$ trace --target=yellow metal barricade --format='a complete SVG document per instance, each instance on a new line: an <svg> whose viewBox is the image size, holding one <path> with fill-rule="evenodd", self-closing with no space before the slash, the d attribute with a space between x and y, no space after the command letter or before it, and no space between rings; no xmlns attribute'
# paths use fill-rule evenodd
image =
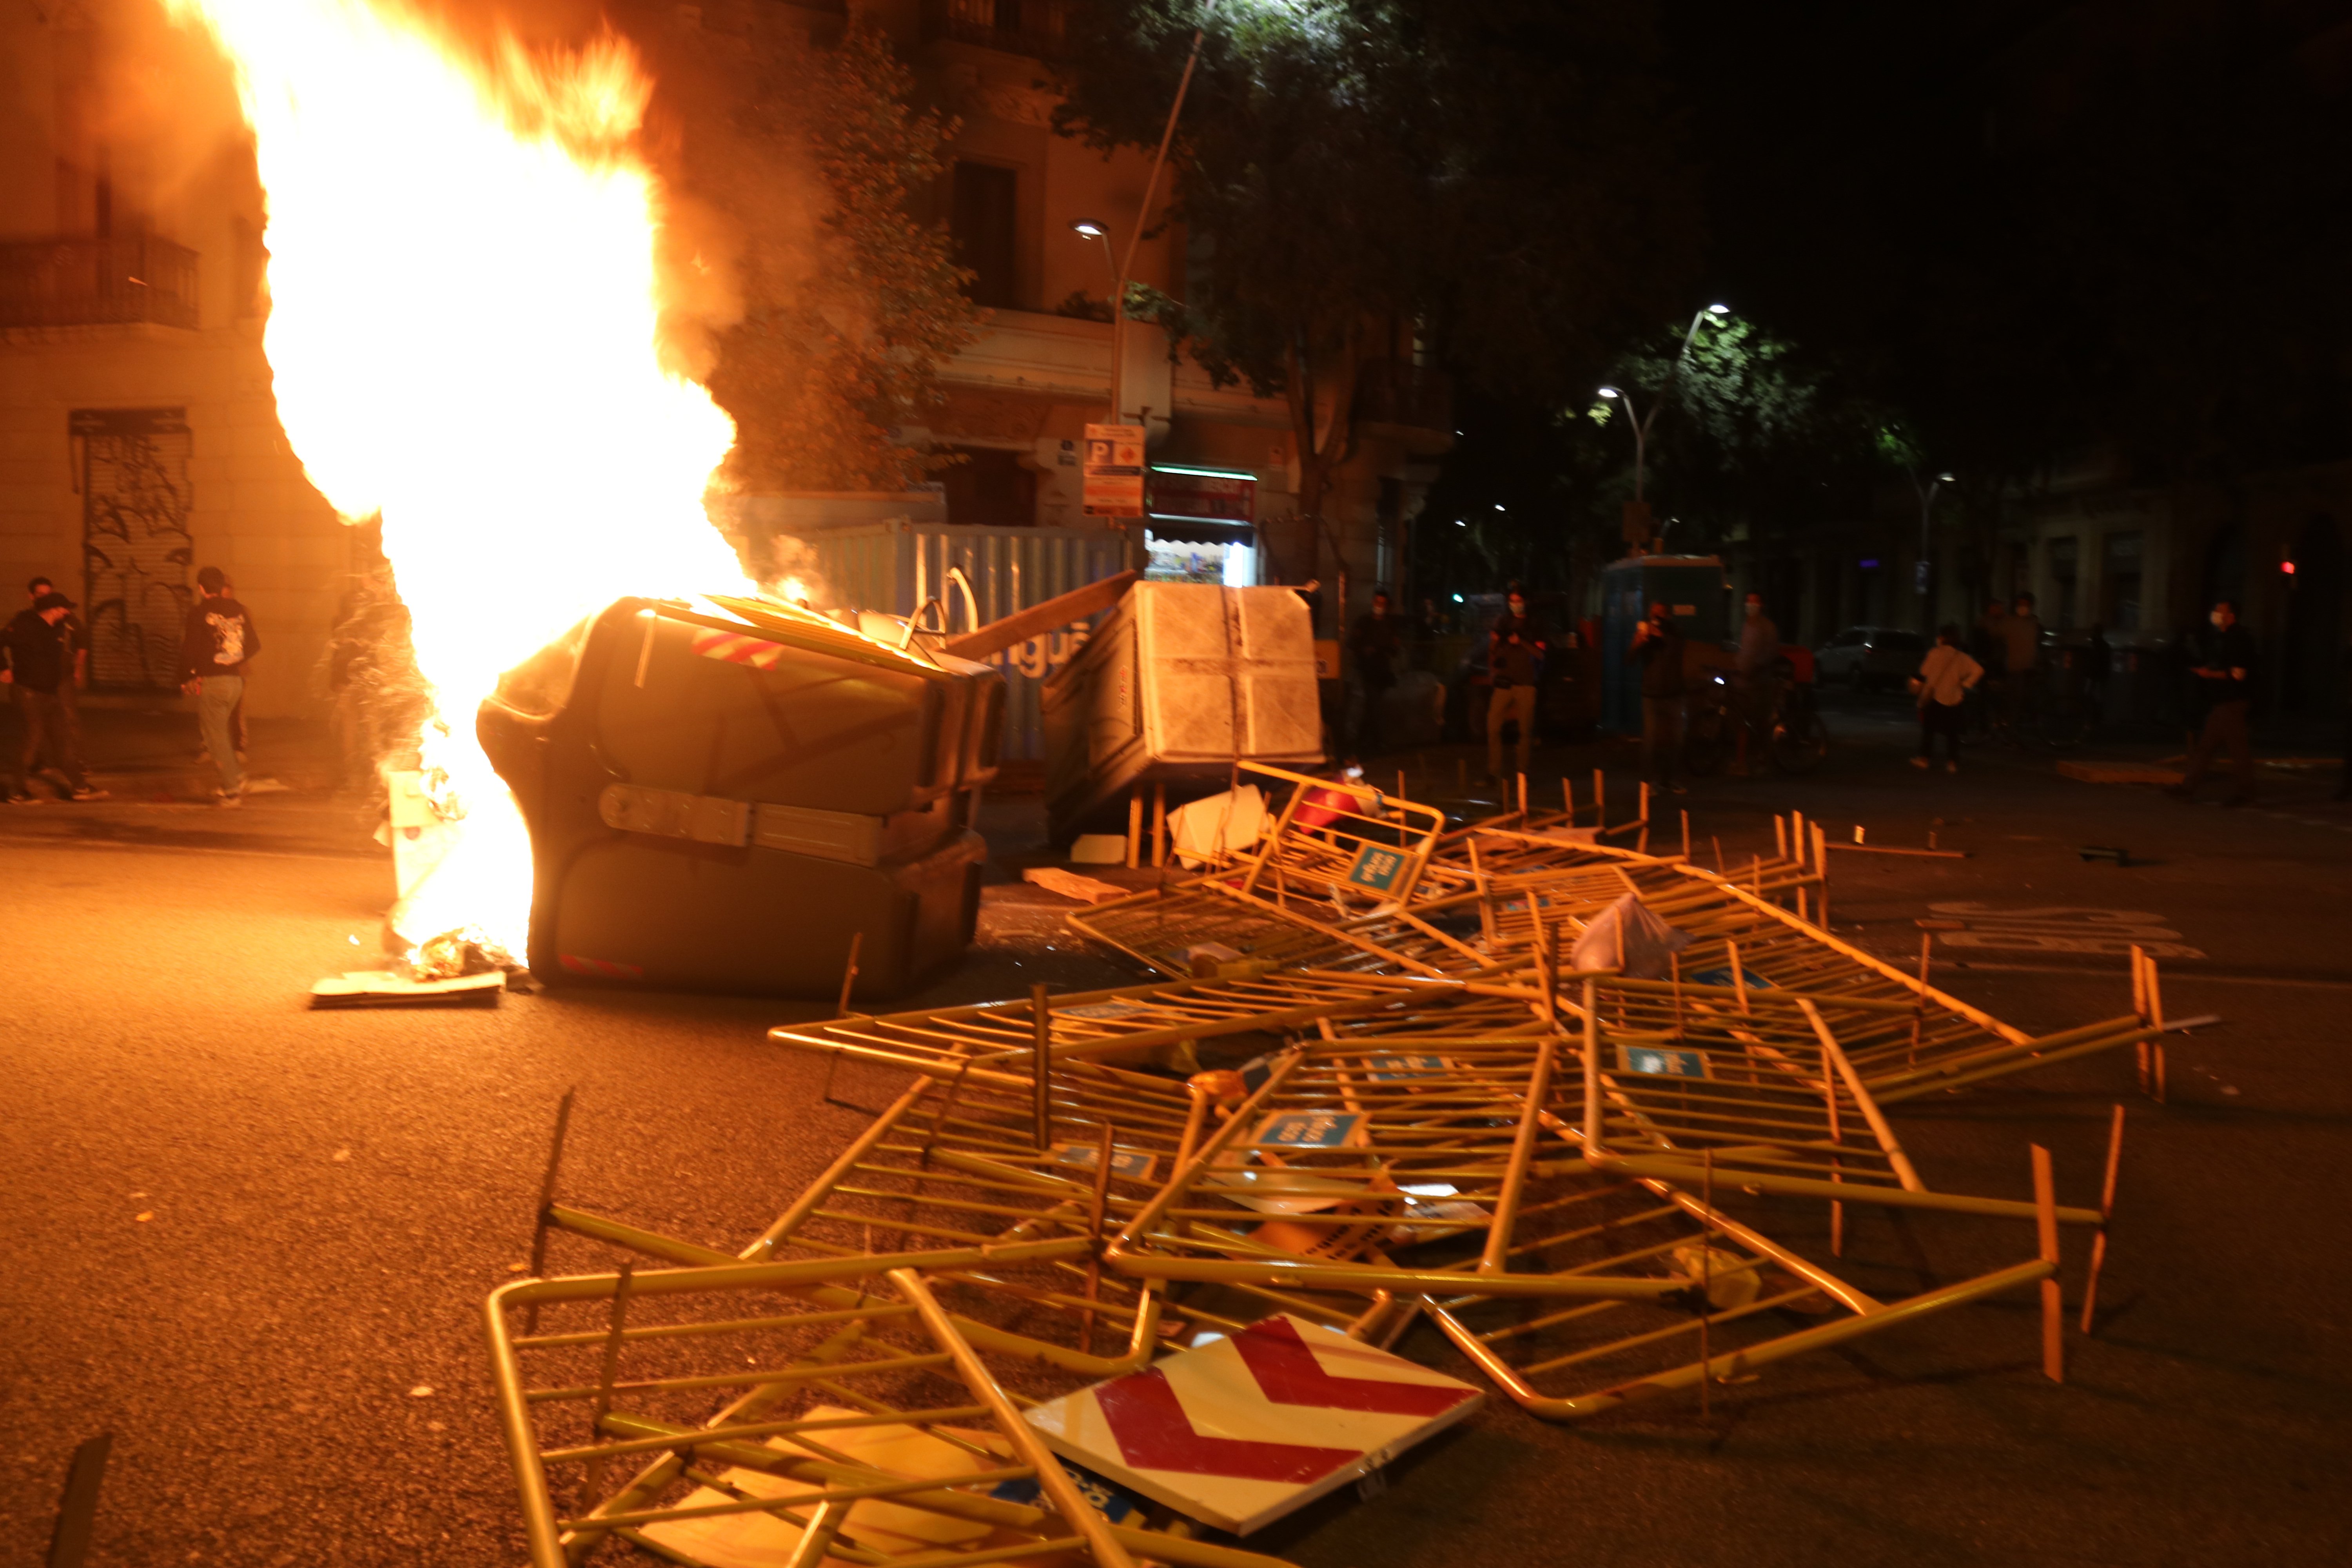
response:
<svg viewBox="0 0 2352 1568"><path fill-rule="evenodd" d="M1657 1299L1688 1288L1687 1282L1661 1276L1509 1274L1504 1268L1520 1192L1537 1171L1584 1165L1574 1143L1541 1125L1563 1043L1557 1032L1516 1037L1384 1036L1313 1041L1285 1054L1181 1170L1129 1220L1105 1254L1113 1269L1141 1280L1244 1284L1286 1289L1406 1294L1451 1283L1452 1276L1391 1257L1434 1239L1482 1237L1482 1280L1500 1296Z"/></svg>
<svg viewBox="0 0 2352 1568"><path fill-rule="evenodd" d="M991 1249L985 1266L938 1263L934 1278L961 1331L989 1351L1089 1376L1114 1376L1147 1363L1159 1342L1160 1297L1099 1268L1094 1240L1122 1209L1139 1206L1198 1136L1207 1111L1201 1095L1170 1080L1076 1062L1051 1070L1043 1097L1030 1076L975 1066L951 1078L919 1078L759 1236L732 1255L564 1205L551 1205L546 1218L553 1228L688 1267Z"/></svg>
<svg viewBox="0 0 2352 1568"><path fill-rule="evenodd" d="M1450 1340L1521 1406L1549 1419L1579 1419L1643 1398L1746 1378L1769 1363L1894 1326L1938 1310L2051 1278L2056 1264L2038 1258L1899 1301L1883 1302L1705 1201L1704 1194L1659 1180L1551 1167L1537 1175L1524 1194L1509 1257L1514 1267L1546 1275L1628 1274L1652 1269L1685 1284L1681 1293L1658 1298L1563 1301L1502 1298L1468 1264L1460 1268L1461 1286L1428 1291L1425 1309Z"/></svg>
<svg viewBox="0 0 2352 1568"><path fill-rule="evenodd" d="M1278 1560L1142 1528L1139 1513L1117 1522L1093 1505L1026 1422L987 1360L940 1306L919 1263L987 1267L1003 1254L958 1253L627 1272L514 1282L492 1293L485 1310L502 1430L520 1492L532 1568L568 1568L615 1536L677 1563L755 1560L811 1565L835 1559L877 1565L1074 1562L1119 1568L1150 1560L1197 1568L1281 1568ZM1077 1256L1082 1241L1031 1243L1030 1254Z"/></svg>

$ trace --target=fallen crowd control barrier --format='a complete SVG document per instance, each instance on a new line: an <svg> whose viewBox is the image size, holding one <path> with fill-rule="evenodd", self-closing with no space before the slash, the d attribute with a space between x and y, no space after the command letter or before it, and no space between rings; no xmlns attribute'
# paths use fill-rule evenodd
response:
<svg viewBox="0 0 2352 1568"><path fill-rule="evenodd" d="M933 1563L1055 1560L1119 1568L1151 1561L1202 1568L1279 1568L1277 1560L1154 1528L1058 1460L907 1258L870 1258L615 1273L516 1282L496 1291L485 1310L501 1426L519 1489L533 1568L565 1568L615 1536L676 1563ZM838 1308L812 1298L817 1287L853 1298ZM520 1330L525 1309L546 1319L539 1330Z"/></svg>
<svg viewBox="0 0 2352 1568"><path fill-rule="evenodd" d="M909 1568L1040 1561L1270 1568L1274 1560L1196 1537L1202 1526L1245 1533L1468 1413L1475 1393L1409 1358L1448 1343L1521 1408L1569 1421L1671 1394L1708 1399L1777 1363L2032 1287L2040 1291L2043 1372L2063 1378L2059 1234L2068 1225L2095 1231L2081 1321L2088 1332L2117 1196L2124 1113L2116 1108L2098 1205L2061 1205L2046 1151L2033 1149L2032 1199L1955 1189L1904 1145L1902 1102L2133 1044L2145 1086L2161 1095L2163 1008L2154 962L2136 953L2130 1014L2037 1037L1996 1019L1829 931L1822 836L1797 817L1776 822L1776 853L1732 868L1643 852L1650 810L1613 826L1528 808L1452 829L1435 811L1362 785L1253 767L1286 793L1254 844L1207 852L1197 874L1070 914L1069 924L1156 973L1134 985L774 1027L776 1047L912 1079L826 1169L731 1253L556 1201L562 1117L540 1212L542 1234L582 1237L647 1260L616 1273L533 1279L501 1287L487 1309L501 1412L537 1568L577 1562L609 1539L702 1568L835 1562ZM1973 1266L1889 1300L1855 1282L1902 1264L1849 1257L1854 1207L1966 1228ZM1227 1444L1228 1419L1265 1437Z"/></svg>

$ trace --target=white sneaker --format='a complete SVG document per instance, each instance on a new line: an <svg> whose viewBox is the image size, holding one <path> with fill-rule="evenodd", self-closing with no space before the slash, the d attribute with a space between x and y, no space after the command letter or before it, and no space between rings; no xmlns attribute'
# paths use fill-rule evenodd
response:
<svg viewBox="0 0 2352 1568"><path fill-rule="evenodd" d="M241 806L243 800L242 791L215 790L214 800L216 806L224 808L233 808Z"/></svg>

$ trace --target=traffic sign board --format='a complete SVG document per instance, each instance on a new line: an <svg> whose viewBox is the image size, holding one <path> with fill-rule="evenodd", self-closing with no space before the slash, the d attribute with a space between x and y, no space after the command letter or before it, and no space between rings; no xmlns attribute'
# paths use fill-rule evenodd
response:
<svg viewBox="0 0 2352 1568"><path fill-rule="evenodd" d="M1701 1050L1622 1045L1619 1048L1619 1070L1633 1074L1698 1079L1706 1079L1711 1077L1706 1054Z"/></svg>
<svg viewBox="0 0 2352 1568"><path fill-rule="evenodd" d="M1368 843L1362 845L1344 878L1348 883L1382 892L1391 892L1407 864L1406 853L1400 849Z"/></svg>
<svg viewBox="0 0 2352 1568"><path fill-rule="evenodd" d="M1031 1410L1026 1415L1052 1448L1118 1484L1220 1528L1244 1534L1386 1463L1391 1457L1466 1416L1484 1398L1477 1389L1305 1320L1280 1314L1242 1331Z"/></svg>
<svg viewBox="0 0 2352 1568"><path fill-rule="evenodd" d="M1254 1142L1258 1146L1311 1149L1334 1149L1348 1146L1364 1118L1358 1112L1295 1111L1274 1114L1261 1126Z"/></svg>
<svg viewBox="0 0 2352 1568"><path fill-rule="evenodd" d="M1087 426L1082 477L1083 510L1086 515L1141 517L1145 510L1145 428L1140 426L1090 424Z"/></svg>

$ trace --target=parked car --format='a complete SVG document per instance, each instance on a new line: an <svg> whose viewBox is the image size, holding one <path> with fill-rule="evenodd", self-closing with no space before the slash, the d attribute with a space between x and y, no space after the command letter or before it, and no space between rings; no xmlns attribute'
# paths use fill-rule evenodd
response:
<svg viewBox="0 0 2352 1568"><path fill-rule="evenodd" d="M1818 679L1823 686L1839 681L1850 682L1858 691L1877 689L1901 689L1919 668L1928 644L1919 632L1882 626L1852 626L1839 633L1816 651Z"/></svg>

